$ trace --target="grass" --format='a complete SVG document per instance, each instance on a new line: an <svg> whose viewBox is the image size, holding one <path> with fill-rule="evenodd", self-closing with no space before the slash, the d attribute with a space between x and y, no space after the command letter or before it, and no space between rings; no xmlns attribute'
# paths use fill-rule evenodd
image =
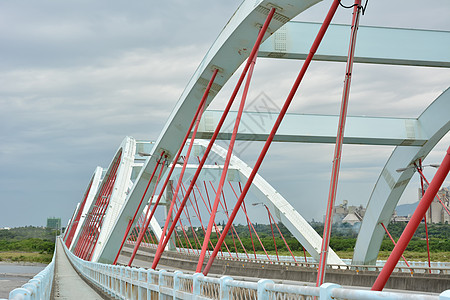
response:
<svg viewBox="0 0 450 300"><path fill-rule="evenodd" d="M13 262L34 262L43 263L47 264L51 262L53 254L42 253L36 252L26 252L12 251L8 251L6 252L0 252L0 261Z"/></svg>

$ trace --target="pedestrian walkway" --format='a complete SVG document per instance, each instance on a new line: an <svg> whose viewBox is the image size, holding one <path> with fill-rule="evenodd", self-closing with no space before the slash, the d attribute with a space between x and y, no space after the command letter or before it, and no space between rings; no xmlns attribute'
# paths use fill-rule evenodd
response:
<svg viewBox="0 0 450 300"><path fill-rule="evenodd" d="M58 239L56 253L55 275L53 285L53 291L54 299L107 299L105 296L99 294L81 278L79 274L74 269L68 259L61 244L60 238Z"/></svg>

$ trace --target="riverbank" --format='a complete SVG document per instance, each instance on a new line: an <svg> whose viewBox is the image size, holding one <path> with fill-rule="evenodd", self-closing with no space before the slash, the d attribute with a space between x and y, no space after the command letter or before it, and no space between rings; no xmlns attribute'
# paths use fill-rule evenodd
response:
<svg viewBox="0 0 450 300"><path fill-rule="evenodd" d="M27 252L23 251L3 251L5 252L0 252L0 262L7 262L11 263L18 262L39 263L43 264L47 264L51 262L54 253Z"/></svg>
<svg viewBox="0 0 450 300"><path fill-rule="evenodd" d="M23 262L10 262L0 261L0 298L8 298L9 292L16 288L20 287L45 268L46 264L41 263Z"/></svg>

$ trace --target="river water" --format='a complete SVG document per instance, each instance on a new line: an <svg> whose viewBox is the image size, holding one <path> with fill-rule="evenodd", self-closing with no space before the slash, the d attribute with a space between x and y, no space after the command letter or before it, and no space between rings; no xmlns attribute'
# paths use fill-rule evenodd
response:
<svg viewBox="0 0 450 300"><path fill-rule="evenodd" d="M26 283L34 276L45 268L46 266L45 264L35 263L20 263L0 262L0 299L7 299L10 291L21 286Z"/></svg>

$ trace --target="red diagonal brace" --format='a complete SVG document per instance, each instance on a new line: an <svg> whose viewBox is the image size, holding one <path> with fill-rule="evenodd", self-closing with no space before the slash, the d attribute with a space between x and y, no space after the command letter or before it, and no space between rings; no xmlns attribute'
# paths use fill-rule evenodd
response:
<svg viewBox="0 0 450 300"><path fill-rule="evenodd" d="M339 0L334 0L329 12L314 42L299 74L284 104L268 138L255 165L239 198L222 234L203 272L205 276L209 271L220 247L225 237L228 232L241 204L247 193L257 173L279 127L295 94L318 47L324 35L339 4Z"/></svg>
<svg viewBox="0 0 450 300"><path fill-rule="evenodd" d="M423 218L430 205L450 170L450 147L449 147L442 163L436 173L433 179L413 214L392 252L372 287L372 290L381 291L385 285L396 265Z"/></svg>

